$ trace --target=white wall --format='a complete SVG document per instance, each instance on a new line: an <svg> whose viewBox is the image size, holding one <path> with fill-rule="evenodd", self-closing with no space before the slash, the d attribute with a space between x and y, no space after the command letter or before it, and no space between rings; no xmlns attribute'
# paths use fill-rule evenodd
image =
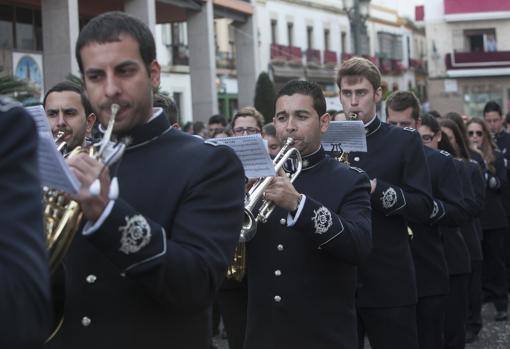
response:
<svg viewBox="0 0 510 349"><path fill-rule="evenodd" d="M347 36L350 37L350 30L348 18L342 14L317 7L319 4L336 8L337 12L341 11L342 2L331 0L318 0L314 1L315 7L300 5L296 3L292 4L284 1L276 0L268 0L267 2L259 1L256 8L259 33L259 45L261 66L261 70L267 71L270 60L271 30L271 20L277 20L277 44L288 45L287 23L292 22L294 27L293 42L293 46L300 47L304 53L308 49L307 44L307 27L311 25L314 29L314 48L324 51L324 30L328 28L330 32L329 49L336 52L339 58L341 54L341 32L348 32ZM346 47L350 47L350 43L347 39Z"/></svg>

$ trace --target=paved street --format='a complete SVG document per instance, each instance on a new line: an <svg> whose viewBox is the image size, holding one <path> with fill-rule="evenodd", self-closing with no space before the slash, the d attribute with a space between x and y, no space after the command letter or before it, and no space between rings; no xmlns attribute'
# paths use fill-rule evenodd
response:
<svg viewBox="0 0 510 349"><path fill-rule="evenodd" d="M467 345L465 349L510 349L510 321L500 322L496 322L493 320L495 312L493 306L485 304L483 310L484 327L479 335L479 340L472 344ZM218 346L218 349L228 349L228 344L226 340L216 337L213 342ZM371 347L367 344L365 348L368 349Z"/></svg>

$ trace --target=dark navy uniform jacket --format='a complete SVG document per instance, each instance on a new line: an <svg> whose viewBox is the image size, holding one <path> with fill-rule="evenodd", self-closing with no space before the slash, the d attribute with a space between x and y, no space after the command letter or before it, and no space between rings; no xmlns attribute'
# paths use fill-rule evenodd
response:
<svg viewBox="0 0 510 349"><path fill-rule="evenodd" d="M462 231L461 226L468 221L466 220L454 225L441 225L440 229L442 233L448 267L449 275L457 275L471 272L471 258L467 240L471 238L475 239L475 235L470 236L468 231ZM470 178L466 166L467 163L462 160L455 159L454 163L456 171L457 180L461 187L461 192L457 200L463 207L467 213L471 214L476 210L472 207L479 204L474 202L474 195Z"/></svg>
<svg viewBox="0 0 510 349"><path fill-rule="evenodd" d="M410 243L416 270L418 297L448 294L449 290L449 283L448 270L442 238L438 224L457 225L468 218L466 212L461 204L462 192L453 158L447 152L435 150L424 145L424 150L429 168L431 178L434 207L430 215L430 221L422 224L413 223L409 224L413 232L413 237Z"/></svg>
<svg viewBox="0 0 510 349"><path fill-rule="evenodd" d="M506 228L508 224L505 210L503 204L503 199L502 190L507 184L507 170L506 170L504 157L500 151L497 150L494 152L496 159L494 163L495 173L491 173L488 169L485 170L484 177L486 180L486 197L484 210L482 212L480 218L483 230L500 229Z"/></svg>
<svg viewBox="0 0 510 349"><path fill-rule="evenodd" d="M322 148L317 152L303 159L304 169L294 183L296 190L306 196L303 208L292 228L287 226L288 211L276 208L267 223L259 225L256 236L247 244L248 260L248 320L244 349L298 348L349 349L357 347L355 298L356 284L356 267L369 252L371 247L370 188L368 177L360 170L352 169L325 155Z"/></svg>
<svg viewBox="0 0 510 349"><path fill-rule="evenodd" d="M39 178L37 158L37 147L38 139L34 121L20 105L5 97L0 97L0 348L40 348L48 335L49 325L52 317L50 307L50 286L46 243L43 228L41 184Z"/></svg>
<svg viewBox="0 0 510 349"><path fill-rule="evenodd" d="M118 176L120 193L108 217L98 230L88 236L77 234L65 261L67 276L66 302L64 324L57 342L59 348L208 348L210 332L208 308L223 280L237 242L243 218L244 174L240 161L229 147L209 145L197 138L171 128L166 116L162 114L150 122L136 127L130 133L132 140L114 172Z"/></svg>
<svg viewBox="0 0 510 349"><path fill-rule="evenodd" d="M464 186L468 186L472 189L467 191L467 195L465 198L465 206L470 217L468 221L461 225L461 231L469 250L471 261L481 261L483 258L481 243L481 227L479 217L484 207L485 199L485 182L483 178L481 170L478 164L475 160L470 160L463 163L465 170L465 174L463 180L465 182Z"/></svg>
<svg viewBox="0 0 510 349"><path fill-rule="evenodd" d="M507 178L510 174L510 134L504 131L501 131L495 135L495 139L498 147L502 154L505 160L505 164L507 169ZM510 217L510 181L509 179L502 189L503 197L503 205L504 205L507 217Z"/></svg>
<svg viewBox="0 0 510 349"><path fill-rule="evenodd" d="M371 196L373 241L374 247L368 258L359 268L359 283L357 301L358 307L389 307L415 304L417 300L415 270L410 248L407 228L408 221L427 222L433 210L433 202L431 192L431 181L420 136L415 130L393 127L375 118L367 128L368 153L354 152L349 155L350 163L365 170L371 179L377 178L377 188Z"/></svg>

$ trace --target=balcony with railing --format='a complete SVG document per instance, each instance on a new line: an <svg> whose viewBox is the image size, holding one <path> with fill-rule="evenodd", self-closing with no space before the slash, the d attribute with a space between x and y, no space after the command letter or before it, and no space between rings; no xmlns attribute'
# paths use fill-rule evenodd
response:
<svg viewBox="0 0 510 349"><path fill-rule="evenodd" d="M332 66L336 66L338 63L338 56L336 52L332 51L324 51L324 64L327 65Z"/></svg>
<svg viewBox="0 0 510 349"><path fill-rule="evenodd" d="M510 51L481 51L479 52L459 52L447 53L445 56L445 62L448 70L471 69L485 69L510 68Z"/></svg>
<svg viewBox="0 0 510 349"><path fill-rule="evenodd" d="M401 60L399 60L393 59L395 60L391 60L391 70L394 76L395 75L401 75L405 70L405 68Z"/></svg>
<svg viewBox="0 0 510 349"><path fill-rule="evenodd" d="M321 62L321 51L317 49L307 49L306 54L306 59L307 65L320 66Z"/></svg>
<svg viewBox="0 0 510 349"><path fill-rule="evenodd" d="M287 63L293 65L302 66L302 50L300 47L290 46L275 44L271 44L271 59L272 63L280 64Z"/></svg>

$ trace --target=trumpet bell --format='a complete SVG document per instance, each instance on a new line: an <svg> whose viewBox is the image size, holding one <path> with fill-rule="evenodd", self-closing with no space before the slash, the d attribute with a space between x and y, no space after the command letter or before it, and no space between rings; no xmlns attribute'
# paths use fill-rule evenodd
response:
<svg viewBox="0 0 510 349"><path fill-rule="evenodd" d="M252 240L256 233L257 229L257 222L255 217L251 211L245 208L244 213L244 218L242 227L240 233L239 241L240 243L244 243L249 241Z"/></svg>

